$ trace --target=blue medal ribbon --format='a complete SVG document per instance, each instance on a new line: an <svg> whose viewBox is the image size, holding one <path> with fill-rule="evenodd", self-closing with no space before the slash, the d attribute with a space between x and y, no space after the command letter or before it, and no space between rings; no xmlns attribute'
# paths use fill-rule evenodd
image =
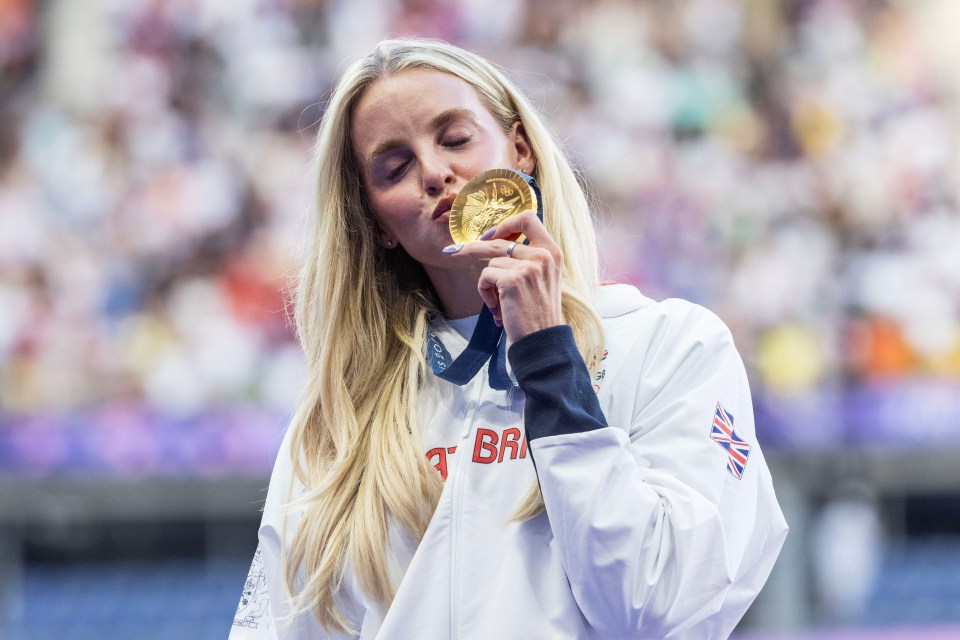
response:
<svg viewBox="0 0 960 640"><path fill-rule="evenodd" d="M494 322L492 313L485 305L466 348L456 359L452 358L448 350L433 330L428 333L427 347L431 366L434 374L443 379L461 386L470 381L489 359L491 363L489 374L490 385L493 389L505 390L515 385L506 370L505 346L506 341L503 329Z"/></svg>
<svg viewBox="0 0 960 640"><path fill-rule="evenodd" d="M496 325L491 311L484 305L476 325L466 348L456 359L452 358L449 352L440 339L432 330L428 332L427 348L431 366L434 374L440 378L461 386L470 381L489 359L490 363L489 372L489 385L496 390L504 390L517 386L506 370L506 338L503 328ZM533 177L517 171L532 188L537 198L537 217L543 221L542 199L539 187ZM528 244L529 240L525 239L523 244Z"/></svg>

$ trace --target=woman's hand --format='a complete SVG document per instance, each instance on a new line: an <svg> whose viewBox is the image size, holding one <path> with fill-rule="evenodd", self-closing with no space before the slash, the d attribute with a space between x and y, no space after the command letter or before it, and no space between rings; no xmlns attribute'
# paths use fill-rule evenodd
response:
<svg viewBox="0 0 960 640"><path fill-rule="evenodd" d="M490 260L482 272L478 284L478 291L484 302L491 310L497 323L503 326L512 343L533 332L563 323L561 307L561 270L563 257L559 247L533 211L526 211L502 221L496 228L487 232L480 240L463 245L461 249L451 254L451 259L468 262ZM522 233L530 240L526 246L509 240Z"/></svg>

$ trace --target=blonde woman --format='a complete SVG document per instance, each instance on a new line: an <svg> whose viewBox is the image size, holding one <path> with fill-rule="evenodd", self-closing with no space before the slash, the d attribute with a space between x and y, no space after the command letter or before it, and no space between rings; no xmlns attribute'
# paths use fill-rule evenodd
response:
<svg viewBox="0 0 960 640"><path fill-rule="evenodd" d="M727 638L766 580L787 532L754 431L749 390L742 363L722 322L703 308L678 300L654 302L627 285L600 287L591 217L575 173L533 107L495 67L474 54L434 41L392 40L349 68L334 89L316 145L316 227L298 290L295 319L310 371L303 399L285 438L270 482L257 551L233 627L232 638ZM532 210L509 218L474 242L453 245L448 223L452 201L466 181L491 168L514 169L535 178L541 191L542 223ZM452 381L443 374L477 334L501 336L474 376ZM529 244L511 241L521 232Z"/></svg>

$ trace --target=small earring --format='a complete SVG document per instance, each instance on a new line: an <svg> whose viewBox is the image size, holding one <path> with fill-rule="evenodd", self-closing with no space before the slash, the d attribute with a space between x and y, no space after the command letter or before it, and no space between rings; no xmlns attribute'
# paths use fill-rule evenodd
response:
<svg viewBox="0 0 960 640"><path fill-rule="evenodd" d="M391 249L394 247L395 243L396 242L392 239L388 239L384 241L384 244L386 248Z"/></svg>

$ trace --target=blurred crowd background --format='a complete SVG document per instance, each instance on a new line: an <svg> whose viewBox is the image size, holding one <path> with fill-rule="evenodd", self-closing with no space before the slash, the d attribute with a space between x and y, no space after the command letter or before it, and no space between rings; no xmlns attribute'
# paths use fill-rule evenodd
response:
<svg viewBox="0 0 960 640"><path fill-rule="evenodd" d="M761 441L769 452L794 529L784 565L744 624L747 634L783 628L960 624L960 476L953 460L960 451L960 58L960 5L948 0L181 0L0 0L0 484L94 477L121 485L161 478L201 478L209 487L240 475L264 482L303 376L303 362L291 327L288 291L297 272L305 228L311 143L331 85L345 66L387 35L430 35L470 48L497 62L540 105L592 190L606 278L635 284L652 298L683 297L712 308L730 325L751 374ZM65 581L46 564L10 561L6 611L13 637L44 637L61 629L30 617ZM125 591L123 576L101 574L97 584L73 583L78 594L101 588L112 600ZM242 562L228 572L226 600L232 607L245 575ZM252 495L248 529L252 553L258 495ZM6 516L16 539L30 515ZM61 604L64 620L78 614Z"/></svg>

